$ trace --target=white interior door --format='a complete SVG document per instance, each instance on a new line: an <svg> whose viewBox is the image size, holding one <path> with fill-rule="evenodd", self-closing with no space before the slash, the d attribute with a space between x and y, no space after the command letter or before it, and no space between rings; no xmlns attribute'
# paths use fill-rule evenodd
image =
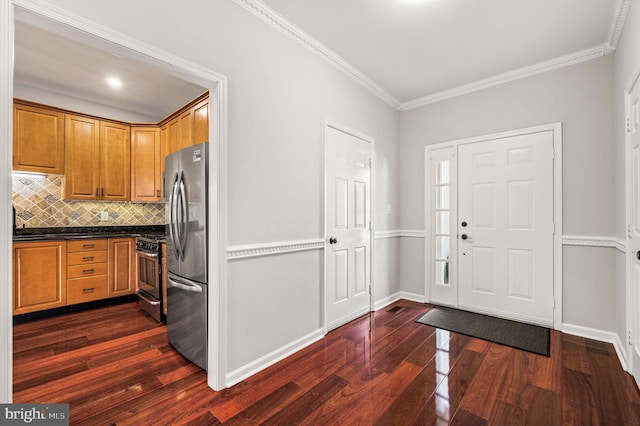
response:
<svg viewBox="0 0 640 426"><path fill-rule="evenodd" d="M326 219L327 227L326 231L327 243L325 252L326 266L325 289L325 310L327 331L333 329L348 322L370 311L371 253L371 228L370 224L371 210L371 145L368 141L327 125L325 129Z"/></svg>
<svg viewBox="0 0 640 426"><path fill-rule="evenodd" d="M552 326L554 302L553 273L554 233L553 132L546 131L459 145L458 150L458 304L462 308L508 318Z"/></svg>
<svg viewBox="0 0 640 426"><path fill-rule="evenodd" d="M640 386L640 248L640 100L640 78L635 84L628 97L627 110L627 144L628 148L627 155L629 167L628 180L630 180L628 187L631 193L627 201L632 205L628 208L629 222L628 248L630 268L628 280L628 296L629 302L627 307L629 312L631 351L630 363L631 371L636 381Z"/></svg>

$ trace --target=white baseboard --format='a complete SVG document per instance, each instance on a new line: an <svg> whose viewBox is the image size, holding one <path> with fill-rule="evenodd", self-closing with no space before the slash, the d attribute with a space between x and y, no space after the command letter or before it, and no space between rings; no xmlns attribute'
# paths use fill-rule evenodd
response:
<svg viewBox="0 0 640 426"><path fill-rule="evenodd" d="M375 302L374 303L374 311L379 310L399 300L403 299L420 303L426 303L424 295L401 291L396 293Z"/></svg>
<svg viewBox="0 0 640 426"><path fill-rule="evenodd" d="M622 367L625 371L629 371L628 367L627 352L625 346L616 333L587 327L563 323L562 326L562 332L573 335L612 344L621 363Z"/></svg>
<svg viewBox="0 0 640 426"><path fill-rule="evenodd" d="M274 351L259 358L254 361L231 372L226 375L226 387L230 387L255 374L278 362L300 350L320 340L324 337L323 329L319 329Z"/></svg>

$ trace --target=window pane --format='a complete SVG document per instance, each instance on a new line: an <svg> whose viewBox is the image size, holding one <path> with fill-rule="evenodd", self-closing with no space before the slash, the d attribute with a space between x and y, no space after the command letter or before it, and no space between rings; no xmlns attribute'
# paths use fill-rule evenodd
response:
<svg viewBox="0 0 640 426"><path fill-rule="evenodd" d="M437 163L436 172L436 184L448 184L449 182L449 161L442 161Z"/></svg>
<svg viewBox="0 0 640 426"><path fill-rule="evenodd" d="M449 217L449 211L437 211L436 214L436 234L450 234Z"/></svg>
<svg viewBox="0 0 640 426"><path fill-rule="evenodd" d="M436 258L442 260L447 260L449 257L449 236L436 236Z"/></svg>
<svg viewBox="0 0 640 426"><path fill-rule="evenodd" d="M435 261L435 275L436 283L443 285L443 284L448 285L449 283L449 261Z"/></svg>
<svg viewBox="0 0 640 426"><path fill-rule="evenodd" d="M439 209L449 209L449 188L448 186L444 186L442 187L436 188L436 208Z"/></svg>

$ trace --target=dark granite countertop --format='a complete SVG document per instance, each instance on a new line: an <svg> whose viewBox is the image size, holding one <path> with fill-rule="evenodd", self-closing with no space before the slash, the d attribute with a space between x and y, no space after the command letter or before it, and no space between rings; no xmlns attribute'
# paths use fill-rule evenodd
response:
<svg viewBox="0 0 640 426"><path fill-rule="evenodd" d="M165 235L165 225L151 225L149 226L115 226L93 227L67 227L45 228L17 228L12 240L16 242L83 239L104 238L133 237L143 235Z"/></svg>

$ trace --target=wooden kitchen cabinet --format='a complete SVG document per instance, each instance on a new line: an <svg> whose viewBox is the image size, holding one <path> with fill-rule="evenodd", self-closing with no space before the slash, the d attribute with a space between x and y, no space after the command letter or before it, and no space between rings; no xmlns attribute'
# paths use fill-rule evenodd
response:
<svg viewBox="0 0 640 426"><path fill-rule="evenodd" d="M67 299L66 241L48 241L43 242L13 243L13 314L16 315L54 308L66 305Z"/></svg>
<svg viewBox="0 0 640 426"><path fill-rule="evenodd" d="M53 174L64 174L64 113L57 110L22 103L14 101L13 110L13 170L17 171L34 172Z"/></svg>
<svg viewBox="0 0 640 426"><path fill-rule="evenodd" d="M109 262L108 287L108 297L116 297L135 293L136 289L135 250L135 238L110 238L108 241Z"/></svg>
<svg viewBox="0 0 640 426"><path fill-rule="evenodd" d="M108 298L108 248L106 239L84 239L82 240L72 240L67 242L67 305Z"/></svg>
<svg viewBox="0 0 640 426"><path fill-rule="evenodd" d="M171 117L168 121L161 125L161 130L162 158L180 149L203 142L208 142L209 136L209 98L207 97L189 105L179 111ZM161 170L164 171L164 163Z"/></svg>
<svg viewBox="0 0 640 426"><path fill-rule="evenodd" d="M192 144L197 144L209 141L209 100L207 98L197 104L192 108L193 122L193 135Z"/></svg>
<svg viewBox="0 0 640 426"><path fill-rule="evenodd" d="M164 171L164 158L171 153L176 151L178 144L178 131L179 125L178 118L174 118L165 124L161 126L161 152L163 163L162 167L162 171Z"/></svg>
<svg viewBox="0 0 640 426"><path fill-rule="evenodd" d="M161 157L161 132L159 127L155 126L136 126L131 128L131 201L154 202L162 201L162 167L164 163L163 157Z"/></svg>
<svg viewBox="0 0 640 426"><path fill-rule="evenodd" d="M208 98L207 98L182 112L179 117L179 124L178 141L176 149L177 150L196 144L203 142L207 142L209 137L208 120Z"/></svg>
<svg viewBox="0 0 640 426"><path fill-rule="evenodd" d="M65 198L79 200L95 200L126 201L130 200L130 162L131 158L130 133L130 126L118 123L103 121L80 115L66 114L65 119Z"/></svg>

